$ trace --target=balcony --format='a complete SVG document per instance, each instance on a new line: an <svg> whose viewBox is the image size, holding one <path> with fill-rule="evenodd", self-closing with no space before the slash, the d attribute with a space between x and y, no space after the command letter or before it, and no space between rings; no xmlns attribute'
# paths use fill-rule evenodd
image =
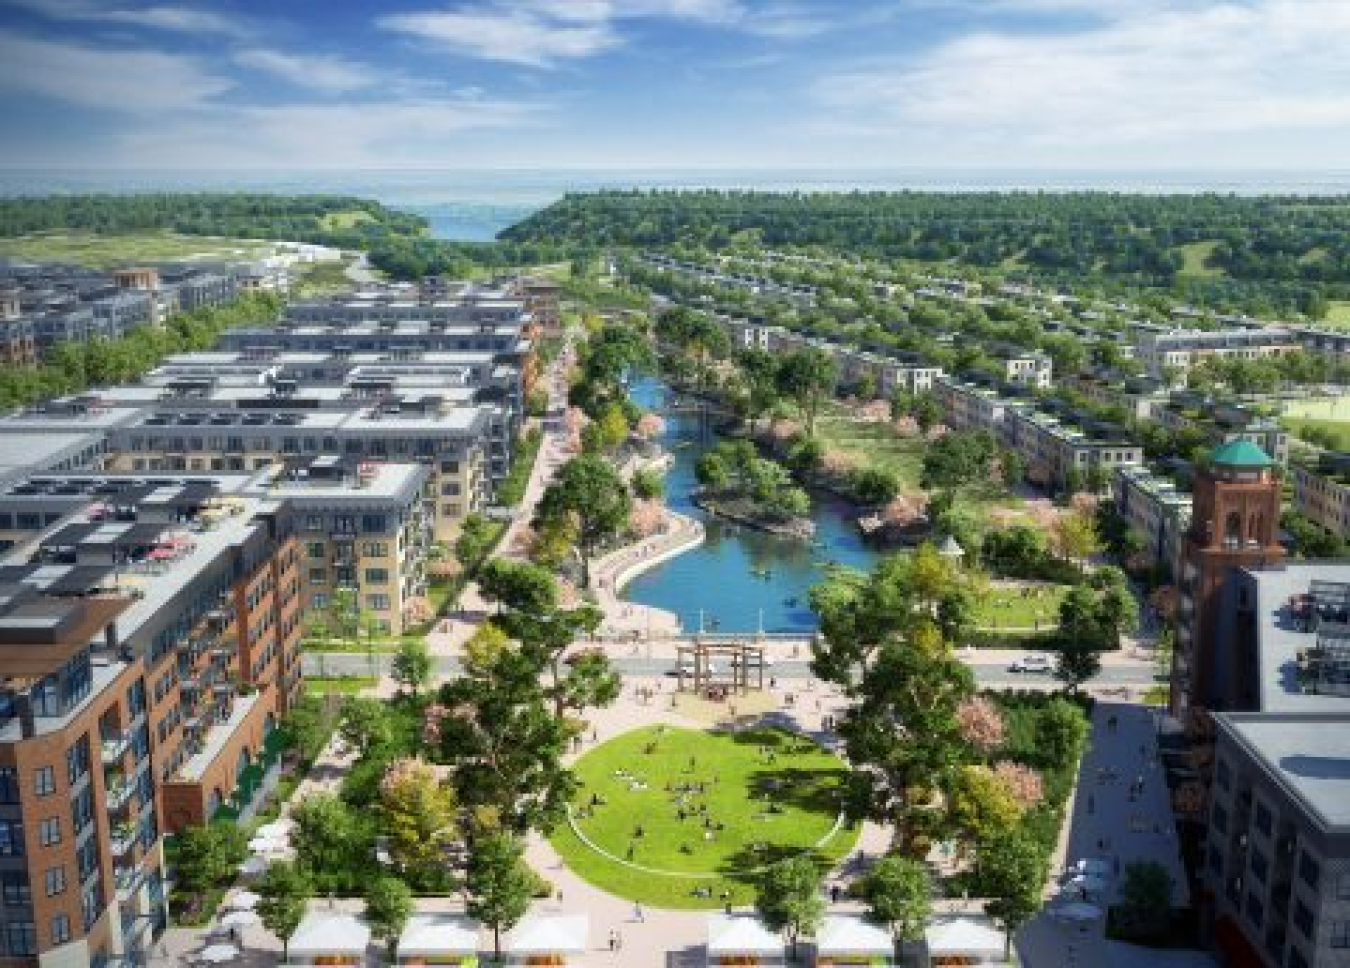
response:
<svg viewBox="0 0 1350 968"><path fill-rule="evenodd" d="M121 780L114 783L110 783L107 789L107 803L109 811L117 811L127 806L135 792L135 785L130 780Z"/></svg>
<svg viewBox="0 0 1350 968"><path fill-rule="evenodd" d="M122 902L130 901L145 879L144 871L137 867L115 867L114 878L118 900Z"/></svg>
<svg viewBox="0 0 1350 968"><path fill-rule="evenodd" d="M126 753L131 743L131 735L127 732L122 733L102 738L101 751L102 762L105 766L117 764Z"/></svg>
<svg viewBox="0 0 1350 968"><path fill-rule="evenodd" d="M113 856L119 858L129 856L137 840L136 829L134 825L122 823L114 825L110 836L110 848Z"/></svg>

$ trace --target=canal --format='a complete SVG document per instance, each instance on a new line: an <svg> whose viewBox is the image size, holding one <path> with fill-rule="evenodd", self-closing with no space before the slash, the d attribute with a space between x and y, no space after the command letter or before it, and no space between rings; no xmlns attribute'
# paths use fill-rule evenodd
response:
<svg viewBox="0 0 1350 968"><path fill-rule="evenodd" d="M698 413L666 411L667 388L661 381L651 378L635 383L630 393L636 402L660 414L666 422L662 443L675 460L666 478L667 504L676 511L700 518L706 526L707 542L638 576L624 588L623 598L676 613L686 630L704 630L805 632L816 629L815 617L809 608L808 591L825 577L831 564L869 570L878 555L864 544L845 506L822 495L814 495L815 542L778 537L721 520L696 508L689 497L697 485L694 469L699 455L718 440Z"/></svg>

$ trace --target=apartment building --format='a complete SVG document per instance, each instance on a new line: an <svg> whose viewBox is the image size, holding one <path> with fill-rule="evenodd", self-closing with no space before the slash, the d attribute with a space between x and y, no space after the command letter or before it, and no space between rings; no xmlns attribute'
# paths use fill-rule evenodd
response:
<svg viewBox="0 0 1350 968"><path fill-rule="evenodd" d="M1000 377L1003 382L1039 389L1047 389L1052 386L1053 372L1053 362L1051 357L1042 352L1002 343L997 343L985 347L986 351L995 361L1000 368Z"/></svg>
<svg viewBox="0 0 1350 968"><path fill-rule="evenodd" d="M1023 456L1026 462L1028 479L1042 487L1058 489L1074 483L1081 487L1096 473L1108 486L1117 468L1142 464L1143 450L1123 427L1075 413L1065 406L1051 411L1023 405L1008 408L1003 421L1003 443Z"/></svg>
<svg viewBox="0 0 1350 968"><path fill-rule="evenodd" d="M535 276L522 276L508 282L506 288L507 292L522 299L525 311L529 316L532 325L540 335L553 337L561 335L563 328L561 309L561 286L552 280Z"/></svg>
<svg viewBox="0 0 1350 968"><path fill-rule="evenodd" d="M38 357L33 324L31 320L23 317L20 289L13 287L2 287L0 291L0 365L18 368L30 368L36 365Z"/></svg>
<svg viewBox="0 0 1350 968"><path fill-rule="evenodd" d="M1236 441L1247 441L1259 447L1281 464L1287 463L1289 454L1289 437L1277 419L1257 412L1249 407L1208 398L1194 392L1176 392L1165 404L1152 408L1152 419L1162 426L1175 431L1184 430L1200 434L1213 447Z"/></svg>
<svg viewBox="0 0 1350 968"><path fill-rule="evenodd" d="M283 472L276 466L251 480L242 492L285 502L294 512L301 553L300 577L305 607L312 614L321 615L333 605L338 589L353 589L360 612L367 613L378 631L401 635L410 603L427 593L426 561L433 533L432 509L438 500L432 489L430 466L421 464L355 464L330 456L317 458L306 466Z"/></svg>
<svg viewBox="0 0 1350 968"><path fill-rule="evenodd" d="M1168 401L1168 392L1159 381L1146 377L1128 376L1117 371L1082 373L1066 377L1063 386L1078 393L1097 405L1123 408L1128 416L1136 420L1149 420L1156 410Z"/></svg>
<svg viewBox="0 0 1350 968"><path fill-rule="evenodd" d="M1158 474L1141 464L1117 466L1113 481L1113 499L1116 510L1145 541L1145 553L1153 566L1174 575L1179 574L1182 537L1190 524L1192 503L1189 492L1179 488L1172 478Z"/></svg>
<svg viewBox="0 0 1350 968"><path fill-rule="evenodd" d="M1350 537L1350 454L1322 453L1314 464L1293 463L1289 466L1293 487L1293 509L1341 537Z"/></svg>
<svg viewBox="0 0 1350 968"><path fill-rule="evenodd" d="M1283 328L1235 329L1209 331L1169 329L1136 323L1135 357L1143 363L1150 376L1160 380L1170 373L1183 376L1192 367L1209 358L1257 359L1299 351L1304 347L1296 333Z"/></svg>
<svg viewBox="0 0 1350 968"><path fill-rule="evenodd" d="M1001 439L1003 435L1003 424L1011 402L991 386L953 376L942 376L933 382L933 394L943 412L943 423L952 430L986 430Z"/></svg>
<svg viewBox="0 0 1350 968"><path fill-rule="evenodd" d="M1256 964L1277 968L1338 968L1350 961L1350 779L1343 767L1350 759L1350 708L1338 711L1275 713L1217 713L1215 759L1204 870L1210 928L1215 945L1233 964Z"/></svg>
<svg viewBox="0 0 1350 968"><path fill-rule="evenodd" d="M82 506L0 563L0 662L8 675L0 690L0 870L6 897L0 912L6 965L144 964L151 935L164 925L162 834L242 806L276 755L273 728L301 690L298 549L286 507L220 493L217 481L146 480L74 475L29 482L62 498L82 497Z"/></svg>

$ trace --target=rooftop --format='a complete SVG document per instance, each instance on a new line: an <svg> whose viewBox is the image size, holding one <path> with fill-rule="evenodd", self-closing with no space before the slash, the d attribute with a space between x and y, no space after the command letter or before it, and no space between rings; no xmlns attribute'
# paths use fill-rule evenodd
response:
<svg viewBox="0 0 1350 968"><path fill-rule="evenodd" d="M1272 466L1276 463L1261 447L1244 439L1236 439L1222 445L1215 449L1210 456L1210 463L1220 466L1244 468L1259 468Z"/></svg>
<svg viewBox="0 0 1350 968"><path fill-rule="evenodd" d="M1268 713L1299 713L1333 711L1350 716L1350 697L1306 692L1300 686L1298 656L1316 646L1316 637L1296 621L1290 603L1298 597L1308 594L1314 582L1350 582L1350 562L1297 562L1284 564L1280 569L1244 571L1257 584L1256 609L1259 679L1258 686L1259 708Z"/></svg>
<svg viewBox="0 0 1350 968"><path fill-rule="evenodd" d="M1271 776L1325 828L1350 828L1350 712L1325 712L1321 713L1248 714L1220 713L1215 717L1256 759L1265 765Z"/></svg>

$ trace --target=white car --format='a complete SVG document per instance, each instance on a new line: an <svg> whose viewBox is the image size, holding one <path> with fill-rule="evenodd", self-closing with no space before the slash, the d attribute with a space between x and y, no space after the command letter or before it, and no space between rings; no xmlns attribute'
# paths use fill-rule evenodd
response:
<svg viewBox="0 0 1350 968"><path fill-rule="evenodd" d="M1043 655L1031 654L1016 660L1008 666L1008 671L1014 673L1031 673L1048 674L1053 670L1049 658Z"/></svg>
<svg viewBox="0 0 1350 968"><path fill-rule="evenodd" d="M671 670L670 675L678 675L682 673L687 676L691 676L695 674L695 661L691 658L687 658L680 661L677 668ZM719 672L719 667L715 661L710 661L705 664L704 669L705 673L709 675L717 675Z"/></svg>

